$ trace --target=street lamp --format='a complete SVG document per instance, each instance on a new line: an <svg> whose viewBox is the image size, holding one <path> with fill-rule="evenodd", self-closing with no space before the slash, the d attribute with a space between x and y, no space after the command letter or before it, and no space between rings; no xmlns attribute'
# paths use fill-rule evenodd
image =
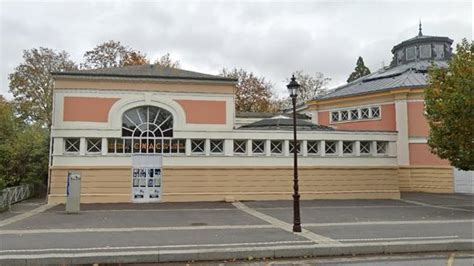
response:
<svg viewBox="0 0 474 266"><path fill-rule="evenodd" d="M297 122L296 117L296 100L300 86L296 81L295 76L293 75L290 82L287 86L289 93L292 100L293 110L293 134L294 140L293 144L294 164L294 169L293 204L293 210L294 214L293 223L293 232L301 232L301 226L300 209L299 198L300 200L298 181L297 155L297 133L296 126Z"/></svg>

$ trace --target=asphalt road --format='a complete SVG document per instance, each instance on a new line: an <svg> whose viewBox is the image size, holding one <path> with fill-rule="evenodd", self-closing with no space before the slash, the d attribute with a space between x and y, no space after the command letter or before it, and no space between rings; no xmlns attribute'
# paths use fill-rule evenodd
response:
<svg viewBox="0 0 474 266"><path fill-rule="evenodd" d="M474 212L473 207L474 197L470 195L452 194L403 194L402 200L321 200L303 201L301 205L302 223L304 229L309 230L302 234L291 233L292 213L292 201L243 202L238 204L226 203L172 203L150 204L98 204L82 205L81 214L65 214L63 204L38 213L29 213L27 208L24 216L20 211L17 216L5 214L0 217L0 265L2 258L41 256L51 254L62 256L106 252L125 252L134 253L160 250L177 251L175 252L200 249L210 250L219 248L305 246L329 243L357 244L364 243L387 243L403 241L433 241L473 239Z"/></svg>

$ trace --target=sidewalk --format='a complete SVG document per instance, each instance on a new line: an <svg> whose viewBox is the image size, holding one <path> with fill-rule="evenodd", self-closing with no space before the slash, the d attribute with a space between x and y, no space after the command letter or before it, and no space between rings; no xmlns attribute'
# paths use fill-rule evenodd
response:
<svg viewBox="0 0 474 266"><path fill-rule="evenodd" d="M411 193L402 195L402 200L314 200L301 202L301 212L304 231L300 234L291 233L292 217L292 201L259 201L228 203L218 202L142 204L92 204L82 205L82 213L74 215L65 214L63 205L59 205L19 220L3 225L0 219L0 264L53 263L90 263L187 261L282 257L351 255L438 251L473 251L473 235L474 212L472 195Z"/></svg>

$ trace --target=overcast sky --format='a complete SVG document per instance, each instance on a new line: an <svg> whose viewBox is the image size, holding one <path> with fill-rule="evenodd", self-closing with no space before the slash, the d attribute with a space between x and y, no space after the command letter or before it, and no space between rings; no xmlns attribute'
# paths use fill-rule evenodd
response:
<svg viewBox="0 0 474 266"><path fill-rule="evenodd" d="M0 93L10 98L8 91L8 76L22 60L22 50L40 46L67 51L76 62L81 62L84 52L105 41L112 39L144 52L153 60L169 51L172 58L180 61L182 68L217 75L220 69L237 67L247 69L272 81L277 92L282 96L285 90L283 80L296 70L303 70L308 73L321 72L332 79L330 87L343 84L354 67L357 57L361 55L372 72L390 63L392 56L390 50L396 44L417 34L419 18L422 22L424 35L450 36L456 44L463 38L472 39L472 15L473 9L471 1L315 1L286 2L184 1L0 1L0 25L1 29L0 50Z"/></svg>

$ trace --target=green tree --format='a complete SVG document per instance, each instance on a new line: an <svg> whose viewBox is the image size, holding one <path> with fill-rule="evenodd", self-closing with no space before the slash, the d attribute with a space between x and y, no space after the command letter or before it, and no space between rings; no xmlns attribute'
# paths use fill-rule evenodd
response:
<svg viewBox="0 0 474 266"><path fill-rule="evenodd" d="M264 77L259 77L254 74L243 69L239 69L235 68L231 70L224 69L223 68L220 74L222 77L238 79L235 90L235 107L237 112L267 112L272 111L272 84L266 81Z"/></svg>
<svg viewBox="0 0 474 266"><path fill-rule="evenodd" d="M47 48L41 47L38 49L34 48L30 50L23 50L23 56L24 62L15 68L15 71L9 75L9 88L14 97L14 103L21 118L26 121L39 123L50 128L51 124L52 100L53 80L50 73L54 72L70 70L77 68L74 62L70 59L68 54L64 51L57 51Z"/></svg>
<svg viewBox="0 0 474 266"><path fill-rule="evenodd" d="M356 66L353 72L352 72L347 80L347 82L350 82L367 75L371 73L369 68L365 66L363 59L360 55L356 63Z"/></svg>
<svg viewBox="0 0 474 266"><path fill-rule="evenodd" d="M463 170L474 170L474 91L474 62L473 58L474 50L474 43L463 39L461 43L457 45L457 51L450 61L448 67L445 69L433 66L429 72L429 84L425 92L425 102L426 116L431 127L428 143L433 153L444 159L448 159L452 165Z"/></svg>

